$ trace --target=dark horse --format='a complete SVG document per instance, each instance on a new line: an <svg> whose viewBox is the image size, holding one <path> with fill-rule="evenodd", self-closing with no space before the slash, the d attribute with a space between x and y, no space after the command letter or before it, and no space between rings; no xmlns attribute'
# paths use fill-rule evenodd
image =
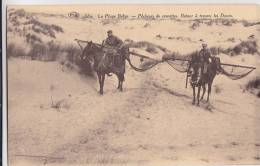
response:
<svg viewBox="0 0 260 166"><path fill-rule="evenodd" d="M119 51L119 55L118 56L114 56L113 61L113 65L111 66L109 61L109 57L104 54L102 45L101 45L91 41L87 42L87 46L84 48L81 56L91 64L93 64L93 68L96 72L99 80L100 89L99 93L102 95L103 94L103 90L105 78L105 75L108 74L113 73L117 75L118 79L118 87L117 87L121 92L123 89L123 85L125 70L125 60L130 58L129 57L129 47L126 45L122 47Z"/></svg>
<svg viewBox="0 0 260 166"><path fill-rule="evenodd" d="M200 65L201 64L195 63L191 63L192 72L191 77L191 85L193 89L193 100L192 104L195 104L196 102L196 87L198 87L197 98L197 103L198 107L200 104L200 100L203 100L206 89L206 84L208 87L207 102L209 102L209 94L210 96L213 81L216 75L220 69L220 59L216 57L212 57L212 62L208 64L207 72L203 74L202 73L200 78L198 78L198 72ZM203 92L201 98L200 96L200 92L202 86Z"/></svg>

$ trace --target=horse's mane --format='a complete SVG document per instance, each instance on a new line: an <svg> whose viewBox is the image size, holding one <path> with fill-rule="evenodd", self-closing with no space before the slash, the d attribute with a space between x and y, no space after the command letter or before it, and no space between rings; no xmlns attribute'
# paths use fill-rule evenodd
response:
<svg viewBox="0 0 260 166"><path fill-rule="evenodd" d="M98 43L92 42L92 46L93 45L98 48L101 48L102 46L102 45Z"/></svg>

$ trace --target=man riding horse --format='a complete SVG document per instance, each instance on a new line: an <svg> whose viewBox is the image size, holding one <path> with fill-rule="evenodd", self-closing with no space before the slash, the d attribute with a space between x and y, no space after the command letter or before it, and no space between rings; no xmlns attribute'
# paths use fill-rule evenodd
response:
<svg viewBox="0 0 260 166"><path fill-rule="evenodd" d="M114 60L116 56L120 56L120 53L119 52L123 44L123 41L116 36L114 36L112 30L111 30L107 31L107 33L108 37L104 40L102 45L103 45L104 56L109 62L109 66L112 67L114 63Z"/></svg>
<svg viewBox="0 0 260 166"><path fill-rule="evenodd" d="M209 96L211 92L211 89L213 81L216 75L220 69L220 62L219 58L213 57L211 56L210 52L207 48L207 44L202 44L202 49L198 52L196 52L192 55L188 71L189 76L191 73L191 85L193 89L193 100L192 104L195 104L197 98L197 104L199 107L201 99L202 101L206 90L206 85L208 85L208 89L207 102L209 101ZM203 91L202 96L200 96L200 91L202 87ZM198 89L197 96L196 98L196 92L195 88L197 87ZM193 72L189 72L191 68Z"/></svg>
<svg viewBox="0 0 260 166"><path fill-rule="evenodd" d="M82 55L82 57L86 57L86 61L90 64L90 62L94 62L92 66L93 70L97 73L98 78L100 87L99 94L103 94L104 83L106 75L110 76L111 73L115 74L118 78L118 87L117 87L121 92L123 89L123 85L125 70L125 65L126 59L130 64L129 53L129 49L128 45L124 45L122 41L118 38L112 34L112 31L108 31L108 35L107 39L102 42L102 45L95 43L91 41L88 41L86 46L83 50Z"/></svg>
<svg viewBox="0 0 260 166"><path fill-rule="evenodd" d="M212 61L212 58L210 52L207 48L207 44L204 44L203 42L202 47L202 48L199 53L201 65L201 76L204 76L207 72L209 63L213 62Z"/></svg>
<svg viewBox="0 0 260 166"><path fill-rule="evenodd" d="M194 54L191 58L190 66L188 70L190 73L190 68L192 68L194 73L192 73L192 79L190 79L194 82L192 83L196 83L193 81L199 81L205 77L208 70L208 67L211 62L212 62L212 58L210 52L207 48L207 44L202 43L202 49L200 50L198 54Z"/></svg>

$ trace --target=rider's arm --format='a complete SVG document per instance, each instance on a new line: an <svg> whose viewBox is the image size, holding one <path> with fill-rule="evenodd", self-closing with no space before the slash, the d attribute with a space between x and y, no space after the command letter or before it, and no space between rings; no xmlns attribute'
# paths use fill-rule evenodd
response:
<svg viewBox="0 0 260 166"><path fill-rule="evenodd" d="M112 46L111 45L111 44L108 38L106 39L105 40L103 46L103 48L107 49L112 48L114 47Z"/></svg>
<svg viewBox="0 0 260 166"><path fill-rule="evenodd" d="M203 56L202 55L203 50L200 50L198 54L199 56Z"/></svg>
<svg viewBox="0 0 260 166"><path fill-rule="evenodd" d="M117 46L120 47L121 47L123 43L123 41L117 37L116 36Z"/></svg>
<svg viewBox="0 0 260 166"><path fill-rule="evenodd" d="M108 40L106 38L105 41L104 39L102 43L103 47L106 47L108 44Z"/></svg>
<svg viewBox="0 0 260 166"><path fill-rule="evenodd" d="M209 61L211 64L212 60L212 56L210 50L207 51Z"/></svg>

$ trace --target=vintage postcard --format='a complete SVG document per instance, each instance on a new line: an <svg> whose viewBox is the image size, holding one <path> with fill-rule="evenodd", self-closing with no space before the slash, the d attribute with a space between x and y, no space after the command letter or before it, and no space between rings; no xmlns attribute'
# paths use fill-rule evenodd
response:
<svg viewBox="0 0 260 166"><path fill-rule="evenodd" d="M159 165L248 164L260 164L260 16L260 8L256 5L77 5L21 6L8 5L6 16L6 44L8 100L7 117L8 166L25 165Z"/></svg>

